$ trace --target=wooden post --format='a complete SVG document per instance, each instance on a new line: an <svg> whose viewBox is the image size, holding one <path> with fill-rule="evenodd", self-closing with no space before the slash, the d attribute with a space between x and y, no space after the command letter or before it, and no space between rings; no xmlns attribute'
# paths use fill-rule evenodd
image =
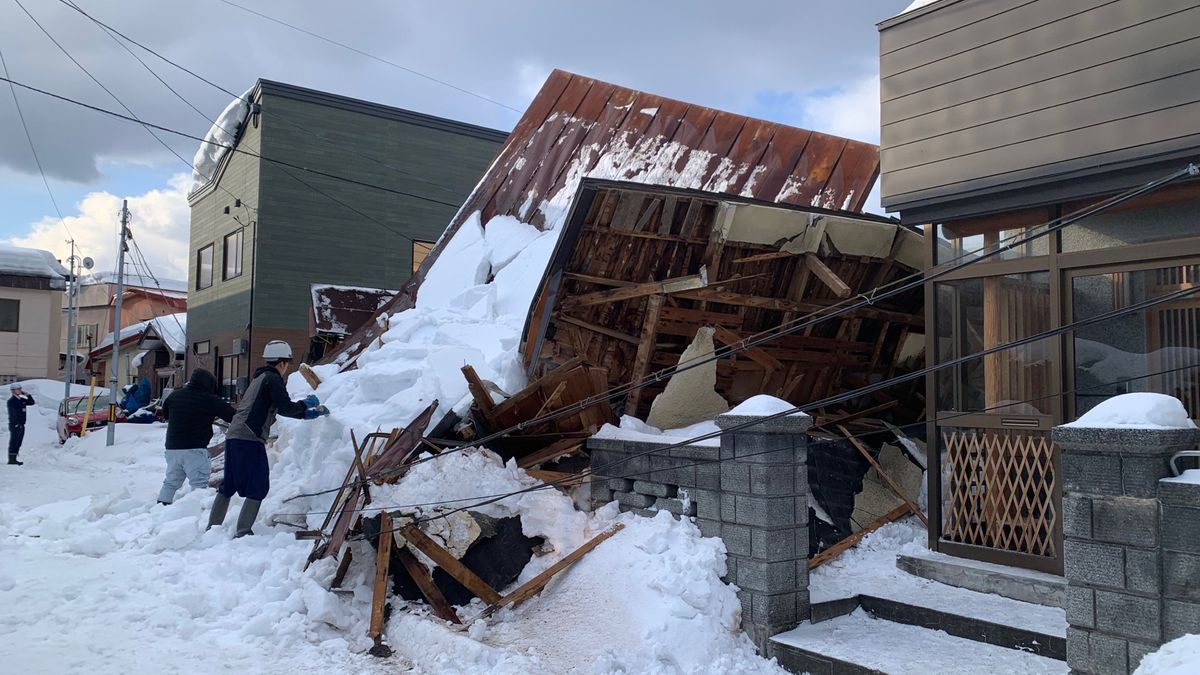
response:
<svg viewBox="0 0 1200 675"><path fill-rule="evenodd" d="M637 383L645 378L656 347L658 332L658 324L664 302L664 295L655 295L649 297L634 363L630 373L631 382ZM636 416L643 388L638 386L627 394L625 404L625 413Z"/></svg>
<svg viewBox="0 0 1200 675"><path fill-rule="evenodd" d="M397 550L398 558L436 615L446 621L456 624L462 623L456 612L448 602L432 580L430 573L407 548L400 546Z"/></svg>
<svg viewBox="0 0 1200 675"><path fill-rule="evenodd" d="M375 644L370 653L375 656L390 656L391 650L383 643L384 615L389 577L388 575L393 541L392 534L391 519L387 512L380 512L380 531L377 546L376 570L372 606L368 636L374 640Z"/></svg>
<svg viewBox="0 0 1200 675"><path fill-rule="evenodd" d="M499 601L501 597L494 589L417 527L410 524L400 529L399 534L432 560L448 574L475 595L487 603L492 604Z"/></svg>

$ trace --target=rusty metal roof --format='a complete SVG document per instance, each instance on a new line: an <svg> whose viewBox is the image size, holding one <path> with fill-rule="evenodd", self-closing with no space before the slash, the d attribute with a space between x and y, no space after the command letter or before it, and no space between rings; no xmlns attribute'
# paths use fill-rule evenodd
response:
<svg viewBox="0 0 1200 675"><path fill-rule="evenodd" d="M396 295L398 291L392 290L332 285L313 284L311 288L312 310L310 317L310 335L325 334L347 335L357 330L374 316L378 310L389 303Z"/></svg>
<svg viewBox="0 0 1200 675"><path fill-rule="evenodd" d="M582 178L612 179L746 197L762 201L860 213L879 172L878 146L708 108L614 85L555 69L510 134L498 156L446 230L445 234L395 300L380 311L395 312L411 307L421 280L444 246L467 218L479 211L483 225L495 216L509 215L547 230L561 225ZM372 322L346 344L362 348L375 338L376 325Z"/></svg>

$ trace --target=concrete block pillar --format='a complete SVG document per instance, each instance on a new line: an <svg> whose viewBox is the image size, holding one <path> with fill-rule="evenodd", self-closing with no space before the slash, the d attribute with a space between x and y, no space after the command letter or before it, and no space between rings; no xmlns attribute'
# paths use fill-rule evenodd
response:
<svg viewBox="0 0 1200 675"><path fill-rule="evenodd" d="M1072 672L1092 675L1127 674L1136 669L1144 655L1185 632L1200 632L1200 583L1193 572L1200 571L1200 487L1172 482L1169 461L1174 452L1194 447L1200 435L1195 429L1103 429L1059 426L1053 430L1053 440L1062 451L1064 570L1067 581L1067 662Z"/></svg>
<svg viewBox="0 0 1200 675"><path fill-rule="evenodd" d="M734 428L761 419L753 416L725 414L717 417L716 423L723 430L735 430L720 437L719 529L728 551L728 580L738 586L743 615L743 628L764 654L770 636L791 629L810 616L808 584L808 533L809 489L807 473L807 431L812 422L811 417L800 415L768 420L742 429Z"/></svg>

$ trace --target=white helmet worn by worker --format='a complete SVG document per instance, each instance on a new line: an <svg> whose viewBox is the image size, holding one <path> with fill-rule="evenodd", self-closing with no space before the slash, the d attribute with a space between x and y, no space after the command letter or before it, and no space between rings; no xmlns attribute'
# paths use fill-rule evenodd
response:
<svg viewBox="0 0 1200 675"><path fill-rule="evenodd" d="M274 340L267 343L264 348L263 355L264 360L268 361L289 360L293 359L292 351L288 343L280 340Z"/></svg>

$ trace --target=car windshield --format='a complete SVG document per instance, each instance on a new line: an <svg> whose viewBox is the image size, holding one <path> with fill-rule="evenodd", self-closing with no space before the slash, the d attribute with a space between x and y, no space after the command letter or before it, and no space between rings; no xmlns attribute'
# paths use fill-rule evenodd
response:
<svg viewBox="0 0 1200 675"><path fill-rule="evenodd" d="M87 410L88 399L85 397L66 401L66 414L84 414ZM109 405L107 395L98 395L93 399L92 406L92 412L104 410Z"/></svg>

